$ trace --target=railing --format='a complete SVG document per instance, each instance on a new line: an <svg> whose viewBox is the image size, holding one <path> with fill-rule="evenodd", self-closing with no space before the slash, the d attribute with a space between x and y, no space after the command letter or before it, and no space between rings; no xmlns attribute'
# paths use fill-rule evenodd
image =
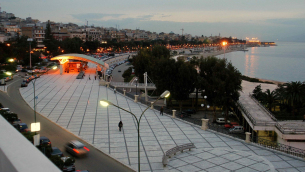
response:
<svg viewBox="0 0 305 172"><path fill-rule="evenodd" d="M269 140L263 139L259 137L256 137L252 142L259 145L272 149L287 153L288 154L293 155L299 157L305 158L305 150L304 150L297 148L293 147L283 144L274 142Z"/></svg>
<svg viewBox="0 0 305 172"><path fill-rule="evenodd" d="M258 105L264 110L267 114L268 115L275 121L277 121L277 120L271 112L264 106L259 102L257 102L259 101L255 98L249 93L249 97Z"/></svg>
<svg viewBox="0 0 305 172"><path fill-rule="evenodd" d="M145 85L144 83L137 83L137 86L134 84L132 84L128 82L110 82L111 85L118 87L127 87L131 88L129 87L135 88L137 87L142 88L146 86ZM155 84L149 83L148 83L146 87L149 88L156 88Z"/></svg>
<svg viewBox="0 0 305 172"><path fill-rule="evenodd" d="M276 125L276 127L281 133L286 134L305 134L305 129L303 128L293 128L283 127L280 123L276 123L275 127Z"/></svg>
<svg viewBox="0 0 305 172"><path fill-rule="evenodd" d="M241 101L237 101L236 103L239 108L240 106L240 108L252 123L253 125L262 126L273 126L277 123L276 122L266 121L262 121L254 119L247 109L239 102Z"/></svg>
<svg viewBox="0 0 305 172"><path fill-rule="evenodd" d="M237 101L236 103L238 108L239 106L240 108L252 123L254 126L256 124L256 120L252 117L248 111L240 102L241 101Z"/></svg>

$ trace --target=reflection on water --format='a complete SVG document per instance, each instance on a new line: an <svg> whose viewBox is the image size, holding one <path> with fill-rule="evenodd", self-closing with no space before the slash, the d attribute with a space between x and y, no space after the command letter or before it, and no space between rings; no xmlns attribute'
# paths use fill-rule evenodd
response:
<svg viewBox="0 0 305 172"><path fill-rule="evenodd" d="M285 82L292 81L299 81L303 82L305 79L305 43L278 43L277 42L278 46L264 47L256 47L248 48L248 52L239 51L228 53L226 53L226 58L244 75L251 77L281 81ZM223 55L217 56L223 58Z"/></svg>

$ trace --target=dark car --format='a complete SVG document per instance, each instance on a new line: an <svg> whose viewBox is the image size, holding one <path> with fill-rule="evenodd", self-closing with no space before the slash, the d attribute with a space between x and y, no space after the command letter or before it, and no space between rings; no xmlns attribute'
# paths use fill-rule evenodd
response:
<svg viewBox="0 0 305 172"><path fill-rule="evenodd" d="M20 132L29 132L30 130L29 131L28 127L26 123L16 123L18 124L13 124L14 127Z"/></svg>
<svg viewBox="0 0 305 172"><path fill-rule="evenodd" d="M21 83L21 87L27 87L28 85L26 81L24 81Z"/></svg>
<svg viewBox="0 0 305 172"><path fill-rule="evenodd" d="M75 170L75 160L73 158L67 157L61 157L61 161L62 160L64 164L63 165L63 172L74 172Z"/></svg>
<svg viewBox="0 0 305 172"><path fill-rule="evenodd" d="M178 112L177 116L178 114L178 117L182 118L191 117L191 114L185 113L183 110L182 112Z"/></svg>
<svg viewBox="0 0 305 172"><path fill-rule="evenodd" d="M195 114L196 112L196 110L194 109L189 109L182 111L188 114Z"/></svg>
<svg viewBox="0 0 305 172"><path fill-rule="evenodd" d="M17 124L22 123L21 119L19 118L13 120L13 124Z"/></svg>
<svg viewBox="0 0 305 172"><path fill-rule="evenodd" d="M47 137L43 136L41 136L40 139L40 146L47 146L51 147L51 142Z"/></svg>
<svg viewBox="0 0 305 172"><path fill-rule="evenodd" d="M79 141L75 140L73 140L71 141L65 145L65 148L67 152L74 156L81 157L81 156L85 156L89 151L89 150L84 144Z"/></svg>
<svg viewBox="0 0 305 172"><path fill-rule="evenodd" d="M52 147L52 151L51 155L53 156L54 155L61 157L63 157L64 156L61 150L56 147Z"/></svg>
<svg viewBox="0 0 305 172"><path fill-rule="evenodd" d="M22 67L21 72L27 72L27 69L23 68Z"/></svg>

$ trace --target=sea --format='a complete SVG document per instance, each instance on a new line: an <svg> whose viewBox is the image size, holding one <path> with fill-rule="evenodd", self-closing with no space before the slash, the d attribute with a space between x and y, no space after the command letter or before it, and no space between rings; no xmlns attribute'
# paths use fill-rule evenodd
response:
<svg viewBox="0 0 305 172"><path fill-rule="evenodd" d="M227 53L225 54L225 58L233 64L243 75L256 78L285 82L298 81L305 82L305 43L295 42L276 42L277 46L261 47L250 47L246 48L250 51L238 51ZM224 54L216 56L220 58L224 58Z"/></svg>

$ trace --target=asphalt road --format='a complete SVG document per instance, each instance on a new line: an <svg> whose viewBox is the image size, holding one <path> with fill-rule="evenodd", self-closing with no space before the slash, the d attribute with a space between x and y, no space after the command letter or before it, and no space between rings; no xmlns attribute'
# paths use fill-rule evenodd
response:
<svg viewBox="0 0 305 172"><path fill-rule="evenodd" d="M71 156L64 151L64 145L71 140L79 140L85 144L90 150L88 156L83 158L76 158L76 170L88 170L91 172L113 172L111 171L119 172L133 171L111 158L106 155L80 139L61 127L42 116L37 113L36 118L41 124L41 128L40 135L48 137L51 140L52 146L55 146L62 150L65 156ZM0 103L5 107L9 107L11 111L17 114L19 118L29 126L30 126L30 123L34 121L34 113L33 109L29 107L20 94L19 89L20 85L23 79L17 76L13 81L9 82L12 84L8 88L8 92L6 93L0 91Z"/></svg>

